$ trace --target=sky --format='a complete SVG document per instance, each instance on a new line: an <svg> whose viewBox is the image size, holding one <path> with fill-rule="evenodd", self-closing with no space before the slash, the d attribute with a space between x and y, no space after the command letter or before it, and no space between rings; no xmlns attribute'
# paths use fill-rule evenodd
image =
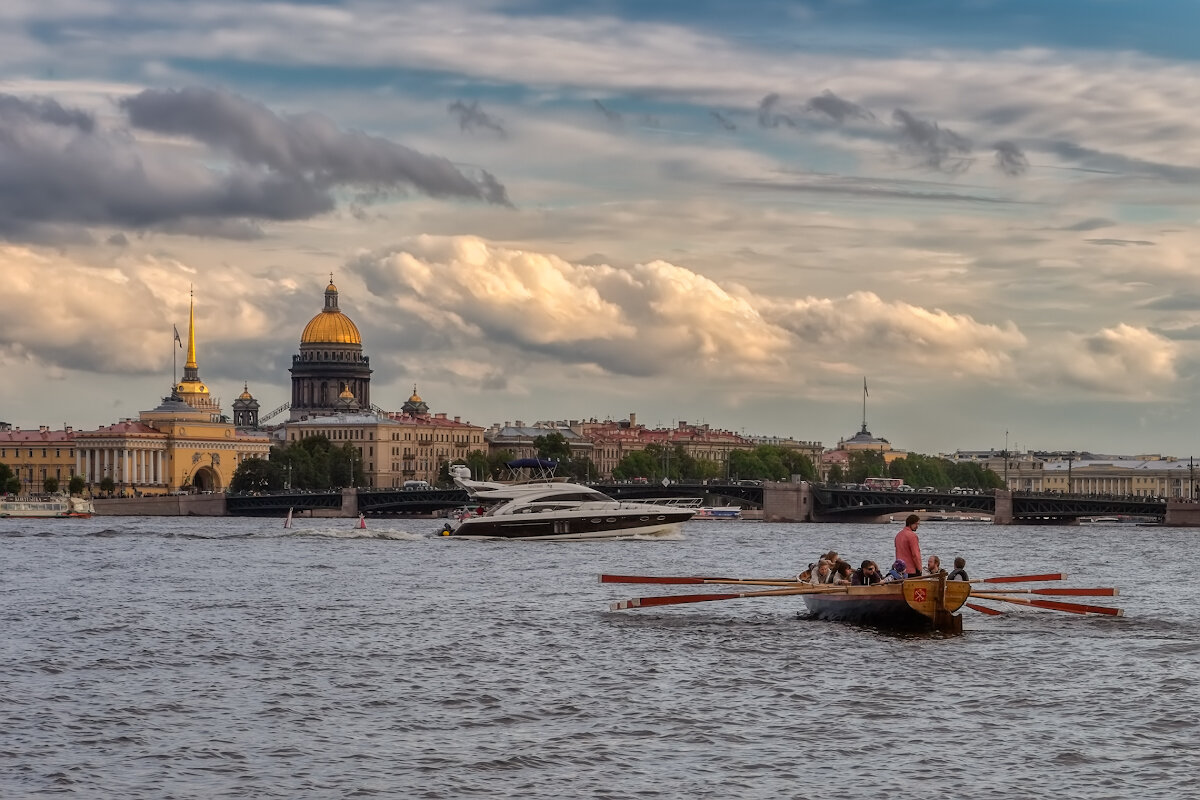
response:
<svg viewBox="0 0 1200 800"><path fill-rule="evenodd" d="M928 453L994 448L1200 455L1195 414L1200 388L1200 273L1189 261L1200 249L1200 43L1200 5L1152 0L911 0L612 2L285 2L9 0L0 9L0 421L21 426L95 428L157 406L183 362L171 326L185 330L194 290L200 375L227 409L246 383L267 413L290 399L289 362L332 274L373 365L372 402L393 411L416 389L433 410L474 422L628 418L656 427L686 422L833 445L861 428L865 384L868 428L900 449Z"/></svg>

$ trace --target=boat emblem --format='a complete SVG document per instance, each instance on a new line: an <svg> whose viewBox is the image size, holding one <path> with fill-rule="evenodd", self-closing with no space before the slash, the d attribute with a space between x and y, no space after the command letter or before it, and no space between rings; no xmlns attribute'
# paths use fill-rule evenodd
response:
<svg viewBox="0 0 1200 800"><path fill-rule="evenodd" d="M913 593L913 600L918 603L926 601L926 588L916 588Z"/></svg>

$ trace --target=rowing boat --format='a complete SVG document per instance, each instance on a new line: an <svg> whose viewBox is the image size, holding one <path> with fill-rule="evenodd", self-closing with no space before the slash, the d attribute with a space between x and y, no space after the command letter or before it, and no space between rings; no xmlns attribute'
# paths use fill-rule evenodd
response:
<svg viewBox="0 0 1200 800"><path fill-rule="evenodd" d="M954 613L962 607L970 595L970 584L958 581L946 581L944 575L925 578L911 578L900 582L861 586L845 586L843 592L826 592L801 595L811 617L901 628L932 628L942 632L959 633L963 630L961 616Z"/></svg>
<svg viewBox="0 0 1200 800"><path fill-rule="evenodd" d="M872 624L884 627L917 627L955 634L962 632L962 618L955 613L964 606L990 616L1002 616L1004 612L967 600L971 599L1010 603L1034 608L1088 615L1123 616L1121 608L1016 595L1114 597L1120 594L1116 588L1028 588L1011 586L1017 584L1065 579L1065 573L1055 573L997 576L974 581L949 581L944 569L939 574L868 586L812 584L793 578L749 578L706 576L657 576L601 574L601 583L682 584L726 585L737 587L739 591L630 598L609 605L611 611L748 598L783 597L803 597L812 617Z"/></svg>

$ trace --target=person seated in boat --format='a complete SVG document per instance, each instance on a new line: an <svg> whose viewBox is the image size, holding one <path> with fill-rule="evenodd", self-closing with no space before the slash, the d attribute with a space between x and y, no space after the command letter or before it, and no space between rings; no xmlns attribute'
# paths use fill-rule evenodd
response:
<svg viewBox="0 0 1200 800"><path fill-rule="evenodd" d="M832 564L828 561L820 558L815 569L812 574L811 582L814 584L827 584L832 582L833 575Z"/></svg>
<svg viewBox="0 0 1200 800"><path fill-rule="evenodd" d="M955 580L968 581L969 578L965 569L966 565L965 557L959 556L954 559L954 570L948 575L948 580Z"/></svg>
<svg viewBox="0 0 1200 800"><path fill-rule="evenodd" d="M821 555L820 559L828 561L831 565L835 565L840 559L838 552L832 550Z"/></svg>
<svg viewBox="0 0 1200 800"><path fill-rule="evenodd" d="M883 582L888 582L903 581L906 576L906 566L903 560L897 559L893 564L890 570L884 577Z"/></svg>
<svg viewBox="0 0 1200 800"><path fill-rule="evenodd" d="M874 585L879 583L884 579L877 565L873 561L865 560L861 564L859 569L854 571L850 585Z"/></svg>
<svg viewBox="0 0 1200 800"><path fill-rule="evenodd" d="M812 577L814 569L816 565L814 563L810 563L806 569L802 571L796 576L796 580L803 583L812 583Z"/></svg>
<svg viewBox="0 0 1200 800"><path fill-rule="evenodd" d="M930 555L927 560L925 572L926 575L937 575L941 572L940 560L939 556L935 555Z"/></svg>
<svg viewBox="0 0 1200 800"><path fill-rule="evenodd" d="M837 585L851 585L854 572L852 565L845 561L839 560L834 564L830 583Z"/></svg>

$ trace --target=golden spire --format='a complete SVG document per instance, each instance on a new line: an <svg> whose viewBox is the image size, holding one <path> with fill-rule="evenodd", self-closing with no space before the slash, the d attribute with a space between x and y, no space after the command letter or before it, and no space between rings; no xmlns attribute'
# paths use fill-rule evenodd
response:
<svg viewBox="0 0 1200 800"><path fill-rule="evenodd" d="M194 292L190 287L190 293L191 297L189 311L189 325L188 338L187 359L185 363L185 369L197 369L195 339L194 312Z"/></svg>

